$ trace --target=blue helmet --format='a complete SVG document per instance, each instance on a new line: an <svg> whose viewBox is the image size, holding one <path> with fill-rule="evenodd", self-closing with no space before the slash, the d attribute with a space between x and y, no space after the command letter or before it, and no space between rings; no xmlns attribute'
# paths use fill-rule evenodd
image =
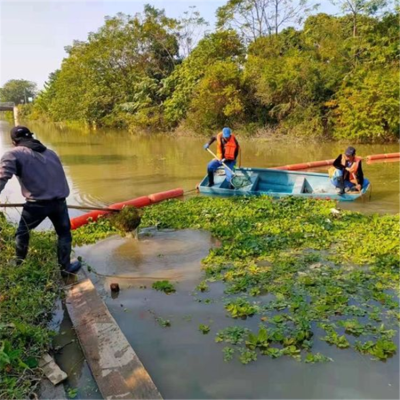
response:
<svg viewBox="0 0 400 400"><path fill-rule="evenodd" d="M231 129L228 127L224 127L222 131L224 139L225 138L229 138L231 135Z"/></svg>

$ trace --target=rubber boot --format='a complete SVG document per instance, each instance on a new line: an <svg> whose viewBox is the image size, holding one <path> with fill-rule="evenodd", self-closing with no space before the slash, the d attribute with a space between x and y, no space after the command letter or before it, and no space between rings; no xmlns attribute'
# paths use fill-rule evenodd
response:
<svg viewBox="0 0 400 400"><path fill-rule="evenodd" d="M339 195L343 195L345 192L344 178L343 176L338 178L338 182L339 186L338 187L339 191L338 193Z"/></svg>
<svg viewBox="0 0 400 400"><path fill-rule="evenodd" d="M29 248L24 246L22 247L17 244L16 249L16 257L15 264L18 266L22 264L22 263L25 259L27 255L28 249Z"/></svg>
<svg viewBox="0 0 400 400"><path fill-rule="evenodd" d="M70 256L72 248L70 240L59 239L57 248L58 262L61 268L61 273L64 278L79 271L81 267L80 261L76 260L71 263Z"/></svg>
<svg viewBox="0 0 400 400"><path fill-rule="evenodd" d="M16 245L15 249L16 259L15 264L18 266L22 264L26 257L28 252L29 240L29 234L22 236L16 236Z"/></svg>
<svg viewBox="0 0 400 400"><path fill-rule="evenodd" d="M210 171L208 171L208 181L209 179L208 187L212 187L214 184L214 172Z"/></svg>

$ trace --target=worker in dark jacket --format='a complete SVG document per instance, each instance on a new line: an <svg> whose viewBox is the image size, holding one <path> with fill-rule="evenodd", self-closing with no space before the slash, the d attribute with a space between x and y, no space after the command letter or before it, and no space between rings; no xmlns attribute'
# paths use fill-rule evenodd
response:
<svg viewBox="0 0 400 400"><path fill-rule="evenodd" d="M26 258L29 244L30 231L38 226L47 216L53 224L58 237L58 262L64 276L78 271L81 266L79 260L71 263L70 258L72 240L69 216L65 198L69 195L69 189L66 177L60 160L56 153L46 147L39 141L34 139L33 134L27 127L17 126L11 130L11 140L15 147L3 155L0 162L0 194L4 188L7 182L15 174L21 186L22 193L26 200L16 234L16 252L17 264L19 264Z"/></svg>
<svg viewBox="0 0 400 400"><path fill-rule="evenodd" d="M223 163L229 167L225 169L226 179L230 184L230 188L234 188L231 183L232 175L231 171L236 163L240 148L239 144L236 138L232 133L230 128L226 127L215 137L212 137L208 143L204 145L204 149L207 150L213 142L217 141L217 159L212 160L207 166L208 180L209 181L208 186L211 187L214 185L214 174L217 170Z"/></svg>
<svg viewBox="0 0 400 400"><path fill-rule="evenodd" d="M350 190L356 190L360 191L362 187L369 183L364 177L362 167L362 159L356 156L356 149L353 147L348 147L344 154L340 154L333 163L333 168L330 169L331 183L338 188L338 193L341 195Z"/></svg>

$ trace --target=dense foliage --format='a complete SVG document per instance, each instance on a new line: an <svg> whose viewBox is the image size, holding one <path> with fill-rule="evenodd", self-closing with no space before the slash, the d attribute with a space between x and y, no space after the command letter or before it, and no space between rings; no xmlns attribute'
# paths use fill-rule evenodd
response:
<svg viewBox="0 0 400 400"><path fill-rule="evenodd" d="M36 83L21 79L13 79L6 82L0 90L0 102L12 102L16 104L20 104L27 103L35 97L37 90Z"/></svg>
<svg viewBox="0 0 400 400"><path fill-rule="evenodd" d="M38 367L38 362L44 352L49 348L52 336L47 326L51 318L55 301L59 294L59 272L57 267L55 235L50 232L33 232L31 240L29 258L18 268L13 262L15 250L14 245L15 227L7 222L4 215L0 212L0 399L18 399L25 398L37 388L40 381L41 373Z"/></svg>
<svg viewBox="0 0 400 400"><path fill-rule="evenodd" d="M106 19L105 24L83 42L75 42L69 49L60 69L51 75L45 88L40 94L31 113L31 118L44 118L61 122L76 122L93 126L115 126L130 130L166 131L182 126L200 133L207 133L228 124L238 130L244 130L250 134L265 130L296 136L324 135L332 138L356 141L393 140L398 136L399 126L398 44L399 28L397 13L382 13L383 1L343 1L344 17L322 14L310 15L314 10L304 1L229 0L217 13L219 30L205 35L194 47L188 26L205 24L200 16L178 20L168 18L163 12L147 5L144 12L133 17L122 14Z"/></svg>

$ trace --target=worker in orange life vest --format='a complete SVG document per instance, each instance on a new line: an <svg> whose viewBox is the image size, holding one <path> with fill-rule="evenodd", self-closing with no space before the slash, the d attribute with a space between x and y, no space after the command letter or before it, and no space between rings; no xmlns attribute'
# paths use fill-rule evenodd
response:
<svg viewBox="0 0 400 400"><path fill-rule="evenodd" d="M343 195L345 191L356 190L360 191L362 187L368 185L368 180L364 178L362 167L362 160L360 157L356 157L356 149L353 147L348 147L344 154L340 154L333 163L333 168L330 169L331 183L338 188L338 194Z"/></svg>
<svg viewBox="0 0 400 400"><path fill-rule="evenodd" d="M214 141L217 141L217 159L212 160L207 167L208 179L209 181L208 186L210 187L214 185L214 174L219 167L224 163L232 170L236 163L237 156L238 156L240 147L238 142L236 138L232 133L230 128L226 127L215 137L212 137L208 143L203 146L206 151ZM230 183L232 178L232 173L225 167L226 179ZM230 184L230 188L234 187Z"/></svg>

